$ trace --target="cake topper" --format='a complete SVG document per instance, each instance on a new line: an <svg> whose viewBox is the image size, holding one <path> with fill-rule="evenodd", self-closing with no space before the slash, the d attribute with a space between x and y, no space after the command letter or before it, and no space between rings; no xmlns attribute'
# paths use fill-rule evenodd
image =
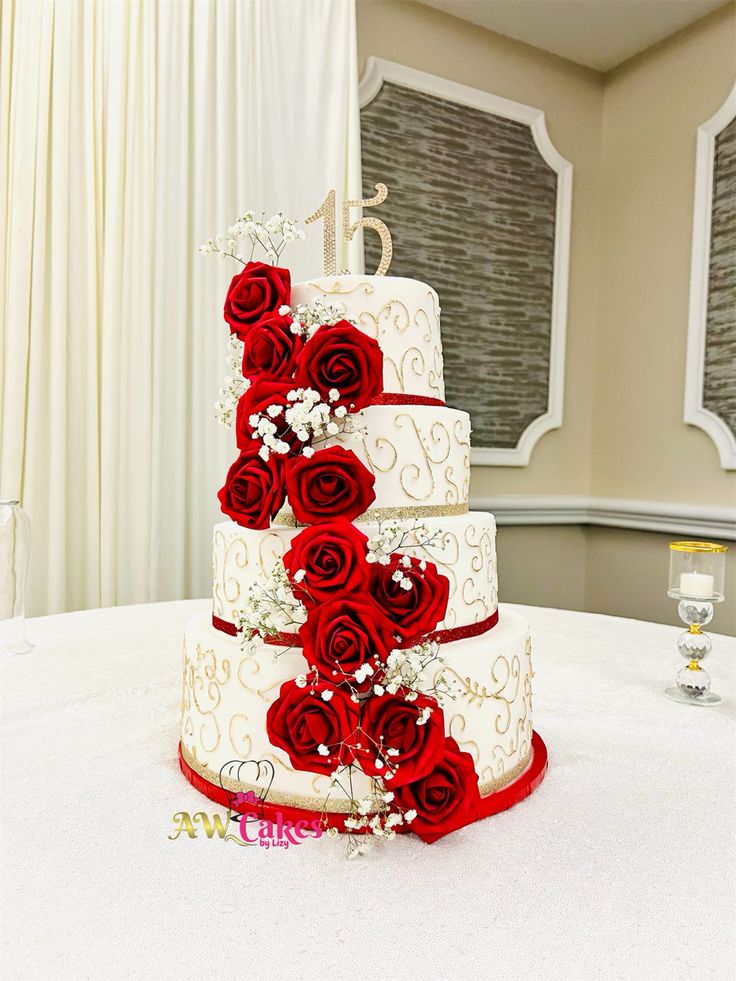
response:
<svg viewBox="0 0 736 981"><path fill-rule="evenodd" d="M376 183L375 188L377 193L369 199L344 200L342 204L342 233L345 241L351 241L356 231L362 227L373 228L381 238L382 250L381 259L374 275L385 275L389 268L393 253L391 233L385 223L379 219L371 216L363 216L351 224L349 211L353 208L363 208L376 206L384 202L388 196L388 187L382 183ZM335 275L337 271L336 264L336 192L331 188L317 210L305 219L305 225L324 218L324 275Z"/></svg>

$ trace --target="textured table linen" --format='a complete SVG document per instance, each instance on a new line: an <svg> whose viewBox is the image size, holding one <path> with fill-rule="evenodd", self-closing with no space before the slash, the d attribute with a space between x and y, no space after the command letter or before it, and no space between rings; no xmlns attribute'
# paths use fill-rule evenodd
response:
<svg viewBox="0 0 736 981"><path fill-rule="evenodd" d="M2 661L2 970L5 978L185 979L304 978L471 979L734 978L734 804L736 641L716 634L709 668L724 702L710 709L672 704L662 692L680 665L675 627L565 611L518 607L534 630L534 726L547 742L551 765L542 787L515 808L429 846L409 836L348 862L342 840L311 840L287 850L240 846L212 837L170 839L175 812L223 811L194 791L178 770L176 758L183 625L205 600L83 612L34 620L28 626L37 651Z"/></svg>

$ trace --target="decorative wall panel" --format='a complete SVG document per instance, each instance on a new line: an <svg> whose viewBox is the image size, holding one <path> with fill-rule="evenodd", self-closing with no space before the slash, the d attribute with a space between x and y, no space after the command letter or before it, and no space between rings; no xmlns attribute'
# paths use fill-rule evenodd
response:
<svg viewBox="0 0 736 981"><path fill-rule="evenodd" d="M399 66L371 59L361 86L361 120L363 193L368 198L379 180L390 186L389 199L381 205L381 217L392 231L394 251L390 274L423 279L438 291L441 305L447 403L472 413L474 463L527 464L534 443L545 431L561 424L569 204L571 169L548 142L542 112ZM369 233L365 235L366 270L375 270L380 258L380 241Z"/></svg>
<svg viewBox="0 0 736 981"><path fill-rule="evenodd" d="M716 115L698 128L694 210L689 323L684 420L703 429L714 440L723 469L736 469L736 85Z"/></svg>
<svg viewBox="0 0 736 981"><path fill-rule="evenodd" d="M710 255L704 375L703 406L724 421L732 433L736 435L736 118L715 139Z"/></svg>

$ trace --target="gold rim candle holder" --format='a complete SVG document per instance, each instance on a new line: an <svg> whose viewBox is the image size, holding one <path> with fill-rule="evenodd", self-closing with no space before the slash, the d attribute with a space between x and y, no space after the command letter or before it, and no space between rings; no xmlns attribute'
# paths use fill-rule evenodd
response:
<svg viewBox="0 0 736 981"><path fill-rule="evenodd" d="M711 622L714 614L714 604L724 600L725 566L726 545L707 542L686 542L670 542L670 566L668 596L678 600L678 615L689 628L678 637L678 651L687 663L676 675L676 685L664 690L668 697L681 703L704 706L718 704L722 697L711 690L710 674L702 666L702 662L712 651L712 640L703 628Z"/></svg>

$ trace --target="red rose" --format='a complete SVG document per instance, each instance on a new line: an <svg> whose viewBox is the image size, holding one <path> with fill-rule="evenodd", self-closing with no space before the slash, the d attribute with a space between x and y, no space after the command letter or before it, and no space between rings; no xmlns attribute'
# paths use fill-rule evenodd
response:
<svg viewBox="0 0 736 981"><path fill-rule="evenodd" d="M445 741L444 755L429 773L410 783L395 787L395 801L403 811L416 810L417 815L408 827L426 842L432 842L478 818L480 798L478 790L478 776L470 754L461 751L453 738L447 737Z"/></svg>
<svg viewBox="0 0 736 981"><path fill-rule="evenodd" d="M292 376L295 369L297 355L303 344L301 337L296 336L290 331L291 319L276 315L260 321L250 329L244 339L242 370L244 376L251 378L266 375L277 377Z"/></svg>
<svg viewBox="0 0 736 981"><path fill-rule="evenodd" d="M286 477L287 494L296 519L306 524L324 523L339 516L351 521L366 511L375 499L374 487L375 477L358 458L352 450L347 450L340 446L332 446L317 451L310 457L300 456L287 460Z"/></svg>
<svg viewBox="0 0 736 981"><path fill-rule="evenodd" d="M331 599L339 592L358 592L367 588L371 572L366 561L367 537L349 522L341 518L304 529L292 540L291 548L285 555L283 561L292 584L294 593L308 608ZM305 574L298 583L295 576L301 569Z"/></svg>
<svg viewBox="0 0 736 981"><path fill-rule="evenodd" d="M412 702L405 699L406 691L400 689L397 693L370 697L363 704L360 722L362 747L360 759L360 767L368 775L389 780L391 788L415 781L431 771L442 756L444 747L444 720L443 713L436 700L420 693ZM422 724L418 724L426 710L432 711ZM389 750L399 751L392 754Z"/></svg>
<svg viewBox="0 0 736 981"><path fill-rule="evenodd" d="M229 470L224 486L218 493L222 511L239 524L252 529L264 529L269 527L270 519L281 509L285 498L283 474L283 461L273 453L266 462L259 457L257 444L252 444L248 449L244 449Z"/></svg>
<svg viewBox="0 0 736 981"><path fill-rule="evenodd" d="M333 598L310 611L306 621L298 630L303 644L303 653L311 669L315 667L324 678L336 685L347 681L359 688L369 677L356 684L355 672L368 663L375 670L395 646L392 624L369 594L358 594Z"/></svg>
<svg viewBox="0 0 736 981"><path fill-rule="evenodd" d="M284 411L290 404L287 395L293 388L292 381L277 378L265 377L254 381L241 397L237 406L235 427L237 446L242 449L252 446L254 429L250 422L250 417L255 414L264 415L276 426L278 437L289 443L293 450L298 450L302 444L285 421ZM267 408L273 405L281 406L282 412L274 417L266 414Z"/></svg>
<svg viewBox="0 0 736 981"><path fill-rule="evenodd" d="M307 342L299 355L296 374L297 384L301 387L309 387L318 391L326 403L329 399L329 390L337 389L340 397L332 404L353 407L358 410L366 406L383 391L383 356L377 341L367 336L347 321L343 320L333 325L322 325Z"/></svg>
<svg viewBox="0 0 736 981"><path fill-rule="evenodd" d="M224 317L230 328L240 339L244 340L250 328L264 319L276 313L282 305L290 303L290 274L288 270L258 262L249 262L231 281L224 307Z"/></svg>
<svg viewBox="0 0 736 981"><path fill-rule="evenodd" d="M433 631L437 624L443 620L446 614L449 595L449 580L438 572L434 563L425 562L425 570L420 569L422 560L393 553L387 565L375 564L372 568L371 591L379 604L393 621L406 646L416 643L420 638ZM394 580L393 575L398 571L411 582L411 589L404 589L399 581ZM406 558L410 558L410 565L404 565Z"/></svg>
<svg viewBox="0 0 736 981"><path fill-rule="evenodd" d="M358 720L357 707L347 692L320 681L311 681L306 688L299 688L291 679L282 685L277 700L270 705L267 714L267 731L270 742L287 753L294 769L330 774L339 766L349 765L354 759L353 744ZM328 756L319 752L319 746L329 749ZM331 693L328 701L323 700L322 694Z"/></svg>

